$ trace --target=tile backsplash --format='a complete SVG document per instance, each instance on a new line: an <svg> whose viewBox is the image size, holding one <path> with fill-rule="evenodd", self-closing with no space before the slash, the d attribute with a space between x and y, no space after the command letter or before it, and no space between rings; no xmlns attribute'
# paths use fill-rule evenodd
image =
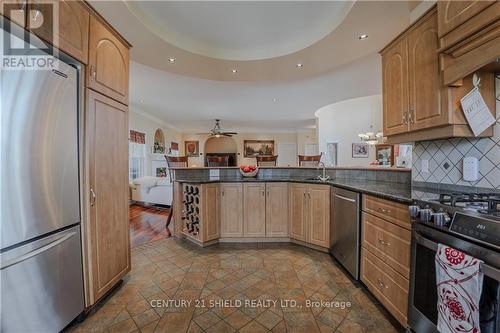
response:
<svg viewBox="0 0 500 333"><path fill-rule="evenodd" d="M412 181L450 184L500 189L500 76L497 75L495 84L496 86L496 99L497 121L494 128L494 136L490 138L483 138L479 139L469 138L458 138L443 140L424 141L415 143L413 150L413 158ZM462 175L462 163L463 157L472 156L479 158L479 180L474 182L464 181ZM422 160L428 160L428 172L422 172Z"/></svg>

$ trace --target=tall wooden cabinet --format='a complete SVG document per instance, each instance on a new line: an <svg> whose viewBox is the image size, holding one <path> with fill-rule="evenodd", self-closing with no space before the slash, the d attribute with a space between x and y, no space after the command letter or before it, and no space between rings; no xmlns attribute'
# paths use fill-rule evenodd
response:
<svg viewBox="0 0 500 333"><path fill-rule="evenodd" d="M266 183L251 183L249 184L244 184L244 195L243 193L244 201L244 237L262 237L266 236Z"/></svg>
<svg viewBox="0 0 500 333"><path fill-rule="evenodd" d="M89 270L91 281L90 305L109 291L131 268L130 263L130 248L128 218L128 107L99 93L87 89L87 122L86 140L88 152L89 198L90 212L89 221L84 226L88 242L88 253L90 261Z"/></svg>
<svg viewBox="0 0 500 333"><path fill-rule="evenodd" d="M288 183L277 183L271 182L266 184L266 211L265 215L266 221L266 237L288 237Z"/></svg>
<svg viewBox="0 0 500 333"><path fill-rule="evenodd" d="M243 185L239 183L224 183L220 185L221 196L220 235L222 237L243 237Z"/></svg>

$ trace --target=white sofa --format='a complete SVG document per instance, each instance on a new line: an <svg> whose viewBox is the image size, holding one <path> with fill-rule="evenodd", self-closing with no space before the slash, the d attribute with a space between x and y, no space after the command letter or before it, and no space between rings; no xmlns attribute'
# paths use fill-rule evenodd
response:
<svg viewBox="0 0 500 333"><path fill-rule="evenodd" d="M173 191L173 187L168 177L152 177L148 176L133 180L130 185L131 189L131 200L139 202L149 204L155 204L166 205L170 206L172 202Z"/></svg>

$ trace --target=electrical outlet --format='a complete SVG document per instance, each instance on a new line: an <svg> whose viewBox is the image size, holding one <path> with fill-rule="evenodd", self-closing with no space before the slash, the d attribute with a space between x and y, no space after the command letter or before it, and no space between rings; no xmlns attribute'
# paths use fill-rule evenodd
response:
<svg viewBox="0 0 500 333"><path fill-rule="evenodd" d="M427 159L422 159L421 162L421 171L425 173L428 173L429 172L428 161Z"/></svg>
<svg viewBox="0 0 500 333"><path fill-rule="evenodd" d="M477 181L479 178L479 160L475 157L471 156L469 157L465 157L463 160L463 180L468 181Z"/></svg>

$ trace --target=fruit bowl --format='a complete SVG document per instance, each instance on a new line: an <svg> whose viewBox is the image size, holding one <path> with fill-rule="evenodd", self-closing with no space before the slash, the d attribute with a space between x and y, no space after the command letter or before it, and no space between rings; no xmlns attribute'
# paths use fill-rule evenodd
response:
<svg viewBox="0 0 500 333"><path fill-rule="evenodd" d="M254 165L242 165L239 169L240 172L243 177L254 177L257 175L258 171L258 167Z"/></svg>

